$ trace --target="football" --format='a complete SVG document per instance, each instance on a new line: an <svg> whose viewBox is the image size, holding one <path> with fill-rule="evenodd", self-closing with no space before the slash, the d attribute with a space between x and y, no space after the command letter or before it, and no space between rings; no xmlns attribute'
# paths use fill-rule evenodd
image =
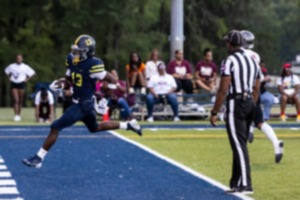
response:
<svg viewBox="0 0 300 200"><path fill-rule="evenodd" d="M57 84L58 87L64 89L62 90L66 90L70 89L71 85L70 81L69 81L64 78L59 78L61 79L58 79L56 84Z"/></svg>

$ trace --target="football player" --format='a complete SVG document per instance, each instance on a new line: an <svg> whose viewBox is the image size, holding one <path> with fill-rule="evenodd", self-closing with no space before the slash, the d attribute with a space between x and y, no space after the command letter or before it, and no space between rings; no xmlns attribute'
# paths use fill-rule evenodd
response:
<svg viewBox="0 0 300 200"><path fill-rule="evenodd" d="M256 113L254 118L253 121L256 127L263 132L272 143L274 148L275 156L275 162L278 163L280 162L283 156L283 149L284 145L283 141L279 141L272 127L267 123L263 120L263 114L262 109L260 103L260 98L258 98L256 109ZM260 62L260 58L259 54L258 54L252 50L254 47L254 41L255 37L253 33L247 30L242 30L241 33L243 37L244 41L244 45L243 46L246 50L246 51L253 59L255 61L259 64ZM249 132L249 140L250 144L252 142L254 137L253 132L253 128L251 125Z"/></svg>
<svg viewBox="0 0 300 200"><path fill-rule="evenodd" d="M91 133L102 131L118 129L132 130L141 136L142 132L141 128L135 118L128 122L115 122L111 121L98 124L96 119L96 115L94 109L94 101L93 97L95 90L95 84L97 80L104 80L108 82L108 86L111 90L116 89L116 81L110 73L105 70L103 61L101 59L94 57L96 44L94 38L88 35L80 35L75 41L71 52L68 56L67 63L66 79L71 82L73 89L73 105L70 106L61 117L52 123L50 132L44 143L37 153L33 156L22 160L23 163L28 166L37 168L41 167L44 159L50 149L56 141L61 130L74 124L78 121L82 121ZM65 85L67 85L67 81L55 81L49 86L53 89L64 89Z"/></svg>

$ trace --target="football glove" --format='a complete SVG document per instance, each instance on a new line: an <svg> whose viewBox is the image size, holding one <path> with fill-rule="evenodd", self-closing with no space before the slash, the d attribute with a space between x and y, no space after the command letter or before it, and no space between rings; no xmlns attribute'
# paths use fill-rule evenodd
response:
<svg viewBox="0 0 300 200"><path fill-rule="evenodd" d="M103 98L100 100L98 102L96 98L94 98L94 108L97 114L102 114L100 115L106 114L108 110L108 105L107 107L108 101L106 98Z"/></svg>

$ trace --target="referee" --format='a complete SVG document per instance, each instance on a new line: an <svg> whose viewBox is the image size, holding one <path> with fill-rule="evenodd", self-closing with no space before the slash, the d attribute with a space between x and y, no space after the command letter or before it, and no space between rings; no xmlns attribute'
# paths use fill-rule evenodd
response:
<svg viewBox="0 0 300 200"><path fill-rule="evenodd" d="M250 171L250 165L247 147L247 141L249 133L249 129L255 112L255 105L259 94L260 78L259 67L257 64L241 47L243 43L243 38L240 32L236 30L232 30L224 38L227 44L227 48L229 55L223 62L221 68L221 82L217 93L215 105L211 111L210 123L214 126L216 126L217 114L226 97L226 111L225 116L226 128L233 154L233 159L232 174L230 182L230 190L227 192L234 193L238 192L246 194L253 194Z"/></svg>

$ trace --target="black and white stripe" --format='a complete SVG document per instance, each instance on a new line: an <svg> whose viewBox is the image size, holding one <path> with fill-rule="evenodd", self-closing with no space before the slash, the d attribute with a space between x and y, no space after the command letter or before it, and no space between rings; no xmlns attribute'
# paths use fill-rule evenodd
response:
<svg viewBox="0 0 300 200"><path fill-rule="evenodd" d="M231 55L223 62L222 69L222 76L231 76L232 78L231 84L228 93L233 95L237 94L241 94L245 92L250 93L254 92L253 91L253 87L255 83L256 79L260 79L260 75L259 71L260 69L257 62L253 60L247 51L241 49L241 50L237 51Z"/></svg>

